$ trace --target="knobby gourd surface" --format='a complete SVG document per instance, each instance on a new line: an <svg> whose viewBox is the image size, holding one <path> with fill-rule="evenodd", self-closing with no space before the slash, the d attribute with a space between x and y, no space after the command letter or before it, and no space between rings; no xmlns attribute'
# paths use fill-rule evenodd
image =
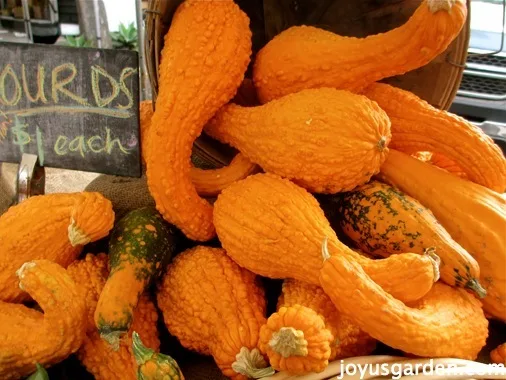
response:
<svg viewBox="0 0 506 380"><path fill-rule="evenodd" d="M506 343L500 345L492 351L490 355L491 357L492 362L506 366Z"/></svg>
<svg viewBox="0 0 506 380"><path fill-rule="evenodd" d="M161 54L159 89L156 107L148 133L148 139L146 156L148 187L156 203L157 208L166 220L180 228L186 236L194 240L205 241L211 239L215 234L212 218L212 206L205 200L199 197L190 177L192 147L195 140L201 134L203 127L219 108L224 105L233 97L243 78L248 64L251 52L251 32L249 28L249 19L232 0L220 0L208 1L186 0L177 10L165 39L164 47Z"/></svg>
<svg viewBox="0 0 506 380"><path fill-rule="evenodd" d="M395 297L406 302L416 300L424 296L438 278L438 269L432 258L412 253L396 255L380 260L372 260L353 251L339 241L315 198L309 192L289 181L272 174L256 174L231 185L220 194L214 206L214 221L219 239L227 253L233 260L246 269L265 277L282 279L291 278L318 285L318 275L322 265L321 254L321 240L327 236L335 254L345 255L362 265L373 279Z"/></svg>
<svg viewBox="0 0 506 380"><path fill-rule="evenodd" d="M376 104L363 96L329 88L304 90L258 107L246 107L230 104L222 108L206 127L206 132L213 137L238 149L252 161L260 165L264 170L290 179L313 192L330 193L349 190L368 181L378 171L388 152L388 144L390 140L390 122L386 114Z"/></svg>
<svg viewBox="0 0 506 380"><path fill-rule="evenodd" d="M96 380L137 380L137 368L133 354L132 341L132 331L138 332L147 346L157 351L160 344L158 336L157 323L158 317L156 309L153 303L147 295L142 295L135 310L131 329L128 333L120 342L118 349L114 350L106 341L101 338L94 321L94 315L100 294L104 288L109 272L107 255L102 253L97 255L88 254L81 260L76 261L69 266L67 270L69 275L76 283L79 289L82 300L86 302L86 330L83 344L77 353L77 357L86 369L93 375Z"/></svg>
<svg viewBox="0 0 506 380"><path fill-rule="evenodd" d="M98 240L106 236L113 227L114 215L111 202L98 193L84 192L69 194L51 194L31 197L17 205L12 207L0 217L0 300L11 302L19 302L29 299L28 295L19 288L16 271L25 262L37 259L47 259L66 267L76 259L85 244Z"/></svg>
<svg viewBox="0 0 506 380"><path fill-rule="evenodd" d="M298 304L310 308L323 317L325 322L325 326L332 334L334 338L330 345L331 351L329 361L351 357L368 355L372 353L376 346L376 340L372 338L355 324L352 319L348 318L338 311L321 287L300 281L288 279L283 282L281 294L278 301L278 308L285 306L292 306Z"/></svg>
<svg viewBox="0 0 506 380"><path fill-rule="evenodd" d="M145 346L142 341L138 333L134 332L132 335L132 344L134 355L137 365L137 380L184 380L184 377L176 361L170 356L159 353L152 349Z"/></svg>
<svg viewBox="0 0 506 380"><path fill-rule="evenodd" d="M391 150L389 156L382 167L381 179L416 199L423 205L431 210L437 219L452 237L457 242L475 258L480 268L480 282L487 292L487 296L482 300L485 311L494 317L506 321L506 199L501 195L487 188L459 178L398 151Z"/></svg>
<svg viewBox="0 0 506 380"><path fill-rule="evenodd" d="M385 33L369 36L365 38L345 37L311 26L295 26L285 30L275 37L260 50L255 61L253 77L261 103L265 103L274 99L309 88L330 87L355 91L381 79L402 74L426 65L446 49L459 33L466 21L467 11L465 0L424 0L408 21L403 25Z"/></svg>
<svg viewBox="0 0 506 380"><path fill-rule="evenodd" d="M326 328L324 319L313 310L304 306L296 304L292 306L282 307L268 318L267 323L261 327L260 334L259 349L267 356L272 367L279 371L286 371L292 374L306 374L312 372L322 372L328 365L331 352L330 346L334 338L330 331Z"/></svg>
<svg viewBox="0 0 506 380"><path fill-rule="evenodd" d="M48 260L34 260L23 264L18 270L19 286L31 296L41 308L42 313L20 304L14 304L0 301L0 378L6 380L23 378L36 370L35 362L47 367L61 361L78 350L83 342L86 326L86 305L76 284L61 266Z"/></svg>
<svg viewBox="0 0 506 380"><path fill-rule="evenodd" d="M171 334L177 338L184 347L205 355L211 355L225 376L234 379L247 379L239 371L248 370L252 367L259 369L267 366L257 349L260 328L265 322L265 313L266 303L263 290L259 285L254 274L240 267L228 257L223 249L198 246L178 255L168 267L157 294L158 304L163 313L165 324ZM242 360L254 358L257 363L250 363ZM240 361L236 358L240 353L242 357Z"/></svg>
<svg viewBox="0 0 506 380"><path fill-rule="evenodd" d="M114 347L118 345L120 338L130 330L135 309L141 296L149 285L159 278L163 270L176 252L177 245L180 239L180 232L173 226L166 222L154 208L147 207L131 211L116 223L109 238L109 264L110 274L100 295L94 318L96 326L102 337Z"/></svg>
<svg viewBox="0 0 506 380"><path fill-rule="evenodd" d="M259 171L258 166L245 157L242 153L238 153L232 160L229 165L221 168L204 170L196 167L191 167L190 172L191 180L198 194L204 197L210 197L218 195L222 190L235 181L245 178L249 175ZM153 112L151 101L143 101L140 105L140 114L141 136L143 158L144 160L144 154L147 150L147 138Z"/></svg>
<svg viewBox="0 0 506 380"><path fill-rule="evenodd" d="M362 94L377 102L382 109L387 113L391 121L392 137L390 147L399 151L410 154L420 151L436 152L455 162L466 174L469 180L498 192L506 192L506 160L500 147L480 128L474 125L463 118L443 110L438 110L412 93L386 84L376 83L366 88Z"/></svg>
<svg viewBox="0 0 506 380"><path fill-rule="evenodd" d="M479 283L480 273L478 263L470 254L451 238L449 234L439 223L432 213L415 199L386 184L377 181L373 181L350 192L342 194L339 202L340 224L343 230L357 245L363 252L387 257L391 255L409 251L416 253L423 254L432 248L441 260L440 272L442 280L452 286L465 287L475 292L479 297L483 297L487 294Z"/></svg>
<svg viewBox="0 0 506 380"><path fill-rule="evenodd" d="M429 357L451 357L474 360L486 342L488 335L488 322L484 315L480 301L465 290L451 287L438 281L424 298L410 305L406 305L386 292L368 276L360 265L343 255L331 255L325 252L325 261L320 274L320 282L323 289L338 309L344 314L353 319L358 326L375 338L389 346L418 356Z"/></svg>

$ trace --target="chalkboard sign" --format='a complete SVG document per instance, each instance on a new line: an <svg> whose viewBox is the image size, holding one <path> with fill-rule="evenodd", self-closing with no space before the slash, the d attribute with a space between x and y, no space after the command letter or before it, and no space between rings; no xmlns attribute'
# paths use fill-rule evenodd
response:
<svg viewBox="0 0 506 380"><path fill-rule="evenodd" d="M23 153L38 154L40 166L71 169L134 177L139 177L141 173L140 154L138 53L126 50L111 50L27 44L1 43L0 51L0 161L19 162Z"/></svg>

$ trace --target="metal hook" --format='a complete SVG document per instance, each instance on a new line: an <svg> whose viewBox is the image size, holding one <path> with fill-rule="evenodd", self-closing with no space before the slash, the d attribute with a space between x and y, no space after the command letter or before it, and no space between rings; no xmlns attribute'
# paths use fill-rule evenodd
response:
<svg viewBox="0 0 506 380"><path fill-rule="evenodd" d="M19 166L17 178L17 190L15 204L21 203L23 201L32 196L44 194L45 188L45 172L44 168L38 165L38 156L36 155L24 153L22 157L21 162Z"/></svg>

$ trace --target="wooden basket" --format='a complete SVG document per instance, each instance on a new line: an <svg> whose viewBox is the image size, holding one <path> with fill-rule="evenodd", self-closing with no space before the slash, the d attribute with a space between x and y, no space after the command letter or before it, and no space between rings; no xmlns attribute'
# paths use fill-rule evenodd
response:
<svg viewBox="0 0 506 380"><path fill-rule="evenodd" d="M253 61L255 53L277 34L291 26L304 24L317 26L342 35L360 37L388 31L405 23L422 1L420 0L278 0L236 0L237 4L248 14L253 35ZM446 51L424 67L401 76L389 78L386 82L401 88L411 91L437 108L448 110L459 87L466 61L470 34L470 16L468 16L467 24ZM148 73L153 93L153 100L156 100L158 85L158 68L165 35L169 28L173 14L183 0L149 0L146 17L145 56ZM194 144L193 160L195 165L205 168L220 167L229 163L234 151L220 144L203 134ZM471 1L467 0L469 10Z"/></svg>
<svg viewBox="0 0 506 380"><path fill-rule="evenodd" d="M290 26L303 24L317 26L343 35L359 37L385 32L401 25L408 19L419 5L422 0L239 0L234 0L248 14L253 35L253 61L255 53L276 35ZM466 61L470 34L469 16L467 23L460 34L447 50L426 66L401 76L390 78L385 82L413 92L437 108L448 110L459 87ZM145 59L155 102L158 88L158 72L161 50L175 10L185 0L149 0L146 14ZM203 134L195 143L193 161L197 166L208 168L226 165L232 157L234 151ZM176 357L186 377L197 380L225 380L211 359L197 356L188 352L187 356L180 353ZM394 363L401 363L405 365L414 359L392 356L388 349L381 349L368 358L349 358L346 362ZM297 377L291 377L283 372L266 379L279 380L297 379L308 380L336 379L339 374L339 364L336 360L324 373ZM478 360L486 363L491 348L502 342L506 337L505 327L501 325L492 329L495 339L491 341ZM471 367L483 365L476 362L466 362L453 359L445 359L445 363ZM498 376L493 378L506 379L506 369ZM444 378L465 379L466 377L456 377L449 373ZM441 377L432 377L428 376L423 379L441 379ZM251 76L251 70L248 70L247 77ZM470 0L466 1L470 10ZM475 376L476 379L485 377ZM349 379L359 377L345 377Z"/></svg>

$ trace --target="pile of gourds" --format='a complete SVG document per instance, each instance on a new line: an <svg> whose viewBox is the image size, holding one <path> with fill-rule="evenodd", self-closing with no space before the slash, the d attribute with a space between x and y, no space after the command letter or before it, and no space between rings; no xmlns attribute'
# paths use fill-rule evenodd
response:
<svg viewBox="0 0 506 380"><path fill-rule="evenodd" d="M253 82L243 81L252 53L248 18L232 0L187 0L179 6L165 39L160 66L159 92L154 111L148 101L141 106L142 145L149 189L157 208L135 210L116 221L111 202L99 193L56 194L32 197L8 210L0 219L0 379L18 379L35 371L36 365L51 366L74 353L95 379L183 379L176 361L158 352L157 307L161 310L167 330L187 349L212 356L224 375L232 379L267 377L278 371L300 374L323 371L333 359L372 354L378 341L413 356L475 359L488 338L488 319L506 320L506 159L497 145L479 129L460 117L436 109L409 92L378 81L422 67L444 51L462 29L468 14L464 0L424 0L406 24L389 32L360 39L344 37L310 26L291 27L274 38L254 57ZM202 131L240 151L228 167L205 171L191 166L192 144ZM284 279L275 314L266 315L266 296L260 278ZM108 238L108 254L86 254L87 244ZM491 354L493 361L506 362L503 345ZM257 103L241 102L238 94L249 89ZM156 307L150 287L155 287Z"/></svg>

